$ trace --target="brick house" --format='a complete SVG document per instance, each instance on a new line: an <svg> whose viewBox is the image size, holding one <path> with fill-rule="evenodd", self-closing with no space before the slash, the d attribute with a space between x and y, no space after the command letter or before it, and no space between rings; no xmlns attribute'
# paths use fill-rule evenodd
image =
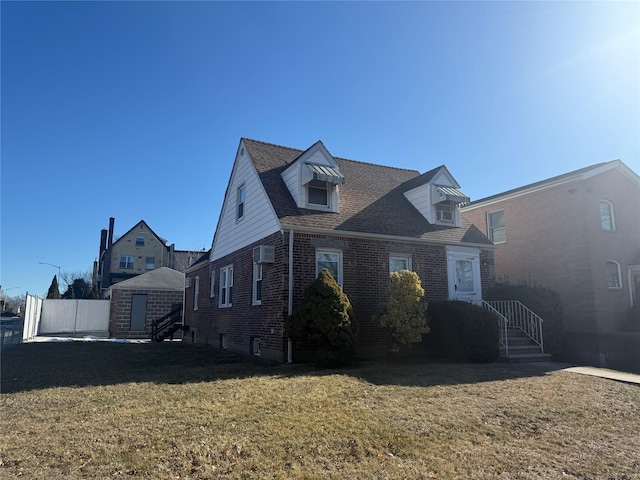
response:
<svg viewBox="0 0 640 480"><path fill-rule="evenodd" d="M102 229L99 253L99 260L94 263L93 281L98 285L101 296L112 285L118 282L129 279L161 267L167 267L184 273L187 267L201 255L204 251L196 251L176 250L174 244L166 245L167 241L156 234L144 220L140 221L118 239L114 240L114 229L115 219L111 217L109 223L109 229Z"/></svg>
<svg viewBox="0 0 640 480"><path fill-rule="evenodd" d="M114 338L150 338L152 331L152 323L172 311L177 304L183 304L185 275L182 273L167 267L162 267L117 283L109 287L105 292L105 298L110 299L111 303L109 323L109 337Z"/></svg>
<svg viewBox="0 0 640 480"><path fill-rule="evenodd" d="M284 320L293 310L305 286L312 282L321 268L328 268L349 297L360 325L359 354L366 357L379 353L385 334L371 318L387 301L390 270L413 269L420 277L428 299L453 298L480 303L483 289L488 283L494 247L481 231L460 217L459 206L469 201L444 165L425 173L333 157L320 141L304 151L242 138L240 142L215 233L209 258L192 265L186 272L185 307L185 324L190 328L192 340L277 361L292 359L292 347L284 333Z"/></svg>
<svg viewBox="0 0 640 480"><path fill-rule="evenodd" d="M594 165L472 202L461 208L463 217L480 228L499 247L495 254L495 279L515 283L524 282L550 288L558 292L564 304L565 356L571 361L604 365L609 354L603 346L603 338L621 330L627 320L630 308L637 299L640 288L640 177L619 160Z"/></svg>

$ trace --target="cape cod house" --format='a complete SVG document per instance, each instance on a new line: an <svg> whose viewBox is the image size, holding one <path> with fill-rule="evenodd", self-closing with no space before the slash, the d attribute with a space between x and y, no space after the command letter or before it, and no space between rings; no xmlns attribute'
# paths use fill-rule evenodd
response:
<svg viewBox="0 0 640 480"><path fill-rule="evenodd" d="M390 271L408 269L415 271L420 277L428 299L457 299L480 303L492 267L494 246L480 230L462 218L459 208L470 201L444 165L425 173L334 157L320 141L304 151L242 138L239 144L208 259L194 264L187 270L184 320L191 340L277 361L291 360L295 354L284 330L284 320L293 311L304 289L324 267L329 269L350 299L359 323L359 355L366 357L381 353L386 333L371 319L387 302Z"/></svg>

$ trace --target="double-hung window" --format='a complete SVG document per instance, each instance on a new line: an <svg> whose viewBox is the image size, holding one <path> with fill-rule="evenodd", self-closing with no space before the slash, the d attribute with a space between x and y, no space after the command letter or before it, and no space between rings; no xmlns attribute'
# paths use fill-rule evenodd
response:
<svg viewBox="0 0 640 480"><path fill-rule="evenodd" d="M194 282L194 291L193 306L193 310L198 310L199 290L200 284L199 277L195 277Z"/></svg>
<svg viewBox="0 0 640 480"><path fill-rule="evenodd" d="M215 296L215 280L216 278L215 271L213 271L211 272L210 281L210 298L214 298Z"/></svg>
<svg viewBox="0 0 640 480"><path fill-rule="evenodd" d="M615 231L615 225L613 209L613 205L609 201L603 200L599 203L601 227L603 231Z"/></svg>
<svg viewBox="0 0 640 480"><path fill-rule="evenodd" d="M155 269L155 257L146 257L145 268L147 270L151 270Z"/></svg>
<svg viewBox="0 0 640 480"><path fill-rule="evenodd" d="M622 285L620 271L620 266L617 262L613 261L607 261L606 265L607 285L609 289L621 289Z"/></svg>
<svg viewBox="0 0 640 480"><path fill-rule="evenodd" d="M316 276L325 268L330 272L338 284L342 287L342 254L340 251L330 250L316 250Z"/></svg>
<svg viewBox="0 0 640 480"><path fill-rule="evenodd" d="M452 225L455 223L454 215L455 209L454 204L448 202L436 203L436 213L437 223L441 224Z"/></svg>
<svg viewBox="0 0 640 480"><path fill-rule="evenodd" d="M229 266L221 268L220 272L219 293L219 307L228 307L232 306L233 280L233 266Z"/></svg>
<svg viewBox="0 0 640 480"><path fill-rule="evenodd" d="M144 246L145 244L145 237L143 236L136 236L135 243L136 246Z"/></svg>
<svg viewBox="0 0 640 480"><path fill-rule="evenodd" d="M389 269L390 273L395 272L399 273L403 270L412 271L411 261L411 257L403 255L391 255L389 261Z"/></svg>
<svg viewBox="0 0 640 480"><path fill-rule="evenodd" d="M329 192L328 183L325 181L315 180L311 180L308 184L308 203L311 205L329 207Z"/></svg>
<svg viewBox="0 0 640 480"><path fill-rule="evenodd" d="M262 282L263 268L262 264L258 263L253 263L253 286L252 305L260 305L262 297Z"/></svg>
<svg viewBox="0 0 640 480"><path fill-rule="evenodd" d="M490 240L495 244L506 243L506 228L504 210L498 210L500 211L490 212L487 215L488 235Z"/></svg>
<svg viewBox="0 0 640 480"><path fill-rule="evenodd" d="M246 193L245 184L243 184L237 188L237 211L236 220L240 220L244 217L245 203L245 195Z"/></svg>
<svg viewBox="0 0 640 480"><path fill-rule="evenodd" d="M123 269L133 269L133 264L134 260L132 256L121 256L120 259L120 268Z"/></svg>

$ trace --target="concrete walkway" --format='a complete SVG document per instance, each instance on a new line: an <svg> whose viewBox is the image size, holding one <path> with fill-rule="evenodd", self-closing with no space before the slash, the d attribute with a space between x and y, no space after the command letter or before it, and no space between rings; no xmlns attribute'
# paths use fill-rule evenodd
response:
<svg viewBox="0 0 640 480"><path fill-rule="evenodd" d="M631 373L602 368L583 366L575 366L568 364L557 362L533 362L526 365L538 367L547 369L551 371L555 371L559 370L577 374L593 376L632 384L640 385L640 375Z"/></svg>

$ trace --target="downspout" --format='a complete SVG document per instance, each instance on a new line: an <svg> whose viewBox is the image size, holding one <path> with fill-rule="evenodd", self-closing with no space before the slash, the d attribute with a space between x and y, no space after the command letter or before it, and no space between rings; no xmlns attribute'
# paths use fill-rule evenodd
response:
<svg viewBox="0 0 640 480"><path fill-rule="evenodd" d="M294 259L293 250L293 244L294 234L293 229L289 229L289 252L288 293L288 316L291 316L293 311L293 257ZM287 347L287 362L292 364L293 360L293 346L291 338L288 338Z"/></svg>

